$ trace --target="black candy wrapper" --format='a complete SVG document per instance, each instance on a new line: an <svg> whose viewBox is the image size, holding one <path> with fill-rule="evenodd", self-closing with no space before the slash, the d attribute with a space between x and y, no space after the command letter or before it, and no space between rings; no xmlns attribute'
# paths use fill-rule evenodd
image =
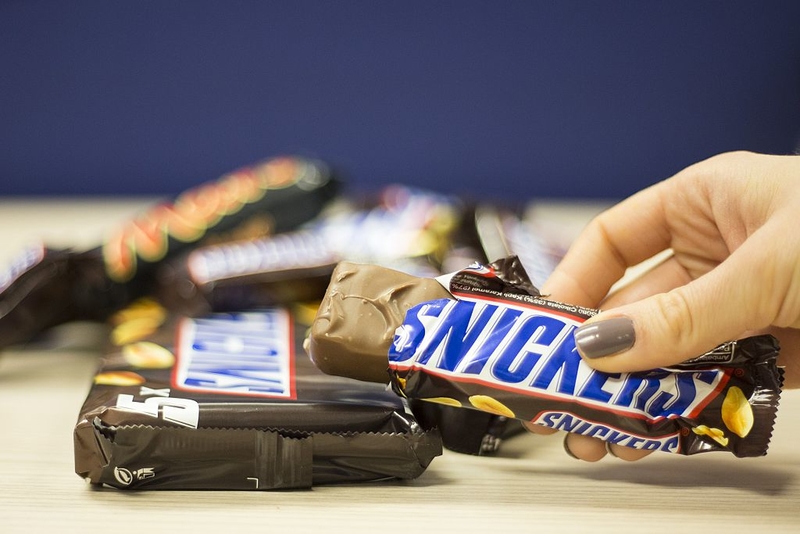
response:
<svg viewBox="0 0 800 534"><path fill-rule="evenodd" d="M141 301L113 316L112 346L100 365L74 431L76 473L91 482L123 489L196 489L263 490L304 488L324 484L418 477L443 449L438 431L422 429L403 401L382 385L329 376L319 372L301 350L304 326L297 323L289 309L277 307L238 313L214 314L198 318L171 315L153 301Z"/></svg>

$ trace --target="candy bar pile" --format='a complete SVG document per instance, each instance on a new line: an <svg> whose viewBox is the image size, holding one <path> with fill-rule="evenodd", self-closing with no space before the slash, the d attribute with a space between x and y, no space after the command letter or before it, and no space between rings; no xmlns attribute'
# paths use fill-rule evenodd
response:
<svg viewBox="0 0 800 534"><path fill-rule="evenodd" d="M577 354L572 331L596 311L546 299L537 289L555 265L562 251L538 234L522 212L398 185L361 197L344 192L342 179L320 162L286 156L238 170L154 206L116 229L100 246L87 251L57 250L42 246L25 250L0 279L0 348L29 341L56 325L77 320L102 321L111 335L74 430L76 472L90 482L125 489L218 489L259 490L305 488L320 484L417 478L444 448L468 454L491 454L526 421L639 449L685 454L719 450L743 457L765 455L774 423L782 380L776 339L766 335L732 341L675 368L611 375L592 370Z"/></svg>
<svg viewBox="0 0 800 534"><path fill-rule="evenodd" d="M55 326L77 320L107 323L110 337L75 428L75 471L92 483L127 489L288 489L331 483L418 477L444 447L469 454L492 454L505 438L521 431L519 421L504 415L431 404L397 395L390 388L386 355L396 324L411 305L397 295L387 296L396 313L383 327L380 358L355 364L364 374L337 370L338 356L315 345L309 358L309 333L338 264L349 261L398 271L434 291L409 297L416 302L450 295L433 277L487 258L489 244L496 250L499 234L505 251L536 259L532 269L548 273L560 253L526 236L524 215L493 205L473 206L457 198L394 184L371 196L345 193L342 179L322 162L285 156L232 172L149 208L112 232L102 244L90 250L56 250L43 245L25 250L0 278L0 348L26 343ZM371 332L379 317L360 316L361 332Z"/></svg>

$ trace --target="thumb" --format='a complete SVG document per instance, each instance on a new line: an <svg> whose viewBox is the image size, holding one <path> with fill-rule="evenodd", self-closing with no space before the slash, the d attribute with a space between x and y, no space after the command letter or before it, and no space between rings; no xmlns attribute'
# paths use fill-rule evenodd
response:
<svg viewBox="0 0 800 534"><path fill-rule="evenodd" d="M640 301L601 312L574 331L577 350L591 367L606 372L630 372L670 366L700 355L721 343L741 336L745 331L766 327L771 323L770 294L760 290L765 285L757 281L766 274L757 270L764 265L746 252L743 246L717 267L696 280L667 292L654 295Z"/></svg>

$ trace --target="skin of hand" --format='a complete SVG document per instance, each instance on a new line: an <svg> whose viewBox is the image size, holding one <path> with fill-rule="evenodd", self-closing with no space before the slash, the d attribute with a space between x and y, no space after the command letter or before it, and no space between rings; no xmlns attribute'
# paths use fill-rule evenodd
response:
<svg viewBox="0 0 800 534"><path fill-rule="evenodd" d="M779 364L785 367L785 387L800 387L800 156L779 156L735 152L718 155L687 168L672 177L643 190L597 216L578 237L542 289L552 299L602 310L575 332L577 348L587 365L604 372L630 372L669 366L701 354L726 341L760 333L770 333L778 338L781 348ZM614 444L608 447L598 439L568 433L564 448L574 457L594 462L609 453L626 460L636 460L648 454ZM608 292L628 268L671 248L671 256L612 294ZM553 433L549 428L527 425L535 434Z"/></svg>

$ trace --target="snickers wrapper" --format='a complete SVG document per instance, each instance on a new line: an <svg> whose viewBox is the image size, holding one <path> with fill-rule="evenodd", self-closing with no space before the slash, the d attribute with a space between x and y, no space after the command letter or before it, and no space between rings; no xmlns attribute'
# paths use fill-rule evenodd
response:
<svg viewBox="0 0 800 534"><path fill-rule="evenodd" d="M112 346L100 365L74 431L76 473L90 482L125 489L198 489L261 490L307 488L314 485L418 477L443 448L437 432L423 430L402 400L383 386L325 375L316 369L301 349L303 325L297 325L290 310L280 307L191 318L168 313L153 301L143 300L113 316Z"/></svg>
<svg viewBox="0 0 800 534"><path fill-rule="evenodd" d="M766 454L774 423L782 384L782 370L776 364L779 348L776 338L766 335L731 341L676 367L645 372L608 374L591 369L576 352L573 330L596 311L553 301L528 293L522 267L514 258L487 265L478 264L454 274L448 281L453 298L423 302L408 311L404 322L396 331L389 353L389 368L393 389L403 397L488 412L643 450L658 450L686 455L715 450L728 451L741 458Z"/></svg>

